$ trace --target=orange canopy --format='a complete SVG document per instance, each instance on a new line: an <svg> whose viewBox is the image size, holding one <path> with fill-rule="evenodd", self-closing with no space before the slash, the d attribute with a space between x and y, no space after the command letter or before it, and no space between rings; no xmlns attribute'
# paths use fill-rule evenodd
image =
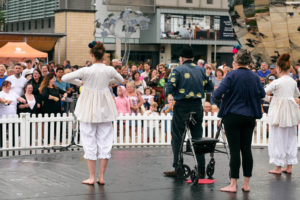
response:
<svg viewBox="0 0 300 200"><path fill-rule="evenodd" d="M48 54L37 50L28 45L26 42L9 42L1 48L0 49L0 58L44 58L48 57Z"/></svg>

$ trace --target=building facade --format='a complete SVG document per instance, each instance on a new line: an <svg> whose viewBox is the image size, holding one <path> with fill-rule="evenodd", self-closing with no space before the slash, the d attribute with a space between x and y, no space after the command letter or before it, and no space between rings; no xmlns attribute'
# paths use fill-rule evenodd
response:
<svg viewBox="0 0 300 200"><path fill-rule="evenodd" d="M5 32L12 33L10 37L6 36L6 40L11 41L19 41L19 39L15 39L17 32L24 36L24 33L30 33L29 37L23 37L34 42L37 49L48 52L51 57L48 59L54 59L58 63L62 63L64 59L70 60L72 64L84 65L85 61L90 59L89 50L87 44L94 40L95 0L13 0L1 0L1 8L5 14L5 19L6 23L5 28ZM53 37L58 36L55 41L53 44ZM42 43L40 40L42 35L44 39ZM6 41L1 41L0 44L3 43ZM65 34L65 38L61 36ZM52 39L50 45L50 38Z"/></svg>
<svg viewBox="0 0 300 200"><path fill-rule="evenodd" d="M195 59L203 59L209 62L217 61L219 65L224 60L230 65L232 61L231 51L233 46L237 44L231 24L228 12L228 1L226 0L133 0L98 0L96 6L97 10L96 19L105 19L109 13L114 13L116 16L126 8L130 8L133 10L139 10L149 17L151 21L148 29L140 32L138 31L132 35L131 42L132 50L130 59L134 61L148 59L152 60L154 65L158 63L169 63L178 62L178 55L179 49L186 45L191 45L196 53ZM113 52L117 50L119 45L115 38L110 36L103 38L96 29L95 39L102 41L107 44L108 50Z"/></svg>
<svg viewBox="0 0 300 200"><path fill-rule="evenodd" d="M220 65L222 60L231 65L232 58L231 54L232 46L237 43L235 39L228 12L228 0L222 0L113 0L5 0L0 0L1 9L4 11L6 20L5 31L9 33L31 33L44 35L55 34L61 37L56 39L55 45L45 48L36 44L35 48L49 53L57 63L62 63L63 60L68 59L74 64L82 65L85 61L89 59L87 44L94 39L104 42L107 50L111 55L111 58L116 57L121 57L124 52L124 38L116 38L113 36L102 37L101 30L95 27L95 20L102 22L111 13L118 15L127 8L131 8L134 11L141 10L150 20L149 29L141 31L137 30L129 40L131 52L129 60L136 62L151 60L153 66L159 63L168 63L178 62L178 50L185 45L191 45L194 49L196 53L195 59L201 58L209 62L217 61ZM122 32L122 25L118 24L115 31ZM43 43L47 43L47 37ZM61 38L63 34L65 37Z"/></svg>

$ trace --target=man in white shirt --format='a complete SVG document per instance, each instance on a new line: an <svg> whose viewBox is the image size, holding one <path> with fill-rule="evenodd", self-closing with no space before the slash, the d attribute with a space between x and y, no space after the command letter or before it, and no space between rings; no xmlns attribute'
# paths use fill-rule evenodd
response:
<svg viewBox="0 0 300 200"><path fill-rule="evenodd" d="M27 81L23 76L21 76L22 71L22 67L20 63L16 64L14 68L14 72L15 74L8 77L6 80L11 82L11 91L12 91L20 97L21 96L25 93L24 92L23 90L25 85L26 85Z"/></svg>
<svg viewBox="0 0 300 200"><path fill-rule="evenodd" d="M34 68L33 67L32 60L27 60L25 61L26 63L26 69L23 70L22 75L24 77L26 76L24 75L33 74Z"/></svg>
<svg viewBox="0 0 300 200"><path fill-rule="evenodd" d="M151 68L149 64L150 63L145 62L147 63L144 63L144 69L145 71L140 75L145 78L149 77L150 72L150 68Z"/></svg>

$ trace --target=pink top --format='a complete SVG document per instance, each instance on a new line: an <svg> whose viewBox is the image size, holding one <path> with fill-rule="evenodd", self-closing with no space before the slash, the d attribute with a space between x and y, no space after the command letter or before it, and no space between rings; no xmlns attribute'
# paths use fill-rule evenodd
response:
<svg viewBox="0 0 300 200"><path fill-rule="evenodd" d="M120 114L124 114L124 115L128 113L131 114L130 103L129 99L126 96L126 90L124 86L120 86L122 90L123 96L123 97L118 96L118 97L115 98L116 105L118 113Z"/></svg>

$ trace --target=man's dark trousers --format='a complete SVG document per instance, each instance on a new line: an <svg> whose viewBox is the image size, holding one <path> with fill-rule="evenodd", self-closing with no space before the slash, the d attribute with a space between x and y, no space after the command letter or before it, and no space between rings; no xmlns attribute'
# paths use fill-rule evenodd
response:
<svg viewBox="0 0 300 200"><path fill-rule="evenodd" d="M173 166L176 170L176 168L178 164L178 157L183 134L185 129L185 125L189 117L189 113L191 112L195 112L196 113L194 117L196 121L197 122L195 126L191 127L190 126L191 134L193 139L198 139L202 138L203 129L202 128L203 115L203 111L201 99L183 99L185 100L176 101L176 103L174 107L174 110L172 122L172 143L171 141L174 158L173 161ZM199 169L198 169L200 173L204 173L205 171L205 159L204 154L200 154L202 155L197 155L196 157L198 164Z"/></svg>

